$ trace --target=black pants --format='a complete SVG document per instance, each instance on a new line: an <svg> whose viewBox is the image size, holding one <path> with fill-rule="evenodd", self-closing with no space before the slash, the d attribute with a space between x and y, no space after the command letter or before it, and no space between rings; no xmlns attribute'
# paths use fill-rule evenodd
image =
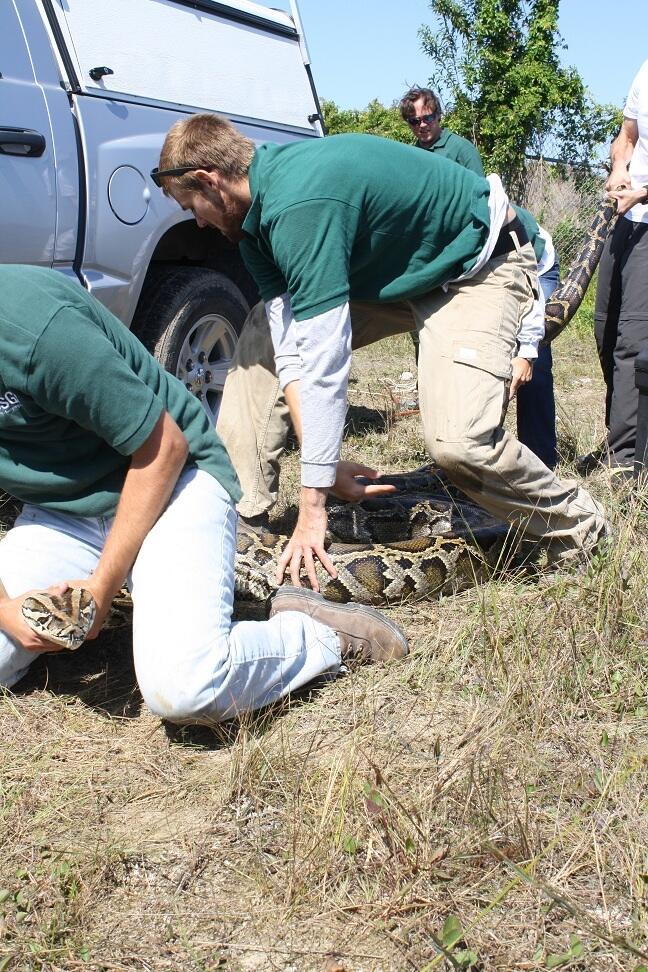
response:
<svg viewBox="0 0 648 972"><path fill-rule="evenodd" d="M648 223L636 223L621 217L606 244L600 262L595 312L595 333L600 362L606 386L606 423L608 430L607 442L612 464L633 463L635 450L638 396L634 378L634 363L641 346L648 341Z"/></svg>

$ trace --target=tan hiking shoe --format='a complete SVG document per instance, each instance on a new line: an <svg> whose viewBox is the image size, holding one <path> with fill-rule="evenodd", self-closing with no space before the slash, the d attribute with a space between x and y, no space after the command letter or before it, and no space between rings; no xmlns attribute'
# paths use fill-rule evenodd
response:
<svg viewBox="0 0 648 972"><path fill-rule="evenodd" d="M322 595L306 588L281 586L271 601L270 618L283 611L296 611L308 614L313 619L333 629L339 637L343 662L361 664L403 658L408 652L407 638L400 627L387 619L378 610L354 602L340 604L326 600Z"/></svg>

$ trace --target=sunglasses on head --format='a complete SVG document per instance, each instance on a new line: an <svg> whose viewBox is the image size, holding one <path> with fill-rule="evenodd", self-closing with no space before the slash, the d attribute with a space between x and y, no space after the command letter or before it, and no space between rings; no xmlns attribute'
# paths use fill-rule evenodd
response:
<svg viewBox="0 0 648 972"><path fill-rule="evenodd" d="M419 127L422 122L430 124L437 119L439 112L435 110L435 112L422 115L423 116L414 116L407 118L407 123L413 127Z"/></svg>
<svg viewBox="0 0 648 972"><path fill-rule="evenodd" d="M175 177L183 175L189 172L196 171L200 169L209 170L212 166L199 166L194 165L190 166L183 166L169 169L161 170L156 167L151 170L150 175L152 180L157 187L163 188L160 179L166 177Z"/></svg>

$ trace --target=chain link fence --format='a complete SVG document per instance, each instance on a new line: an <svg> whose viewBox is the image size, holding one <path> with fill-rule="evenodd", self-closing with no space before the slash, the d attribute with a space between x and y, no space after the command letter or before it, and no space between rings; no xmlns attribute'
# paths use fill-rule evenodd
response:
<svg viewBox="0 0 648 972"><path fill-rule="evenodd" d="M586 237L590 224L604 197L607 172L603 165L588 167L573 167L552 159L537 158L528 160L525 180L519 202L533 214L541 225L551 234L559 257L563 275L571 264Z"/></svg>

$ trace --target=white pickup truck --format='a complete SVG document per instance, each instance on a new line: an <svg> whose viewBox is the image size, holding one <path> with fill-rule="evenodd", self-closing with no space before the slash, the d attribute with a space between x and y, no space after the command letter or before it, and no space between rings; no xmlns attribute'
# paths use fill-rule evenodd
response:
<svg viewBox="0 0 648 972"><path fill-rule="evenodd" d="M229 360L255 290L236 249L215 230L199 230L194 220L154 187L149 172L157 163L163 138L174 120L197 111L216 111L228 117L253 140L279 142L322 135L320 112L295 1L289 14L245 0L0 0L0 262L37 264L52 267L75 278L139 335L167 367L188 385L215 419ZM83 348L70 347L70 367L83 367Z"/></svg>

